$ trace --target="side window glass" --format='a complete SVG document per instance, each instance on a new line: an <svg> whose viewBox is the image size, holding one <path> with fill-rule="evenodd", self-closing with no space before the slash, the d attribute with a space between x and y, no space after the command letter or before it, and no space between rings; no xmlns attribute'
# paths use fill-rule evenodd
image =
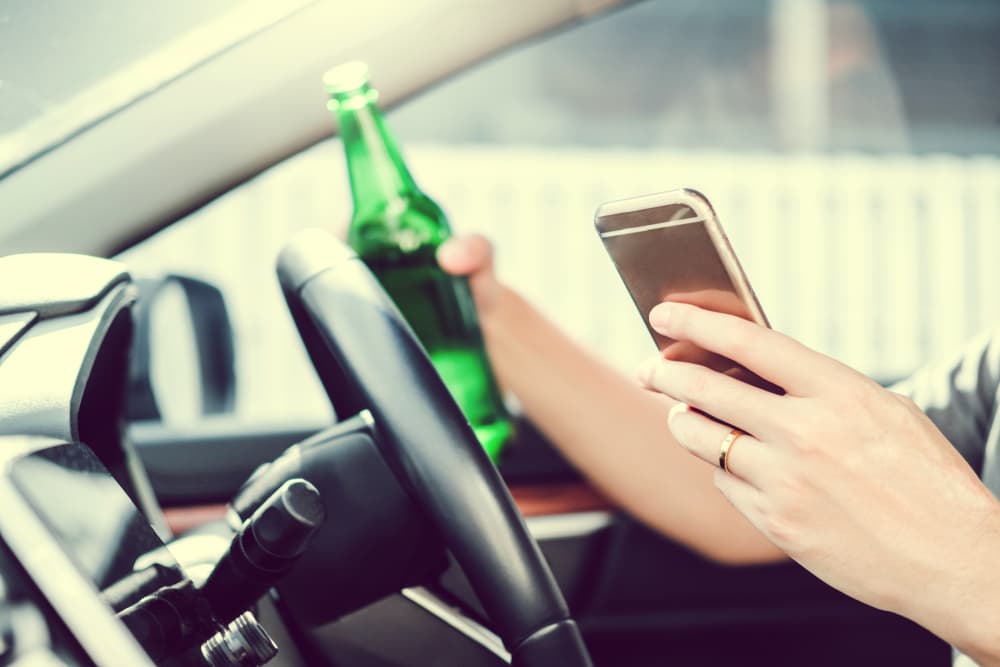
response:
<svg viewBox="0 0 1000 667"><path fill-rule="evenodd" d="M1000 304L982 291L998 281L994 260L1000 211L1000 96L994 83L1000 76L1000 11L991 2L914 0L903 5L875 0L751 0L747 2L658 0L642 3L492 61L404 106L392 119L413 148L428 146L436 189L445 191L457 225L484 231L497 241L500 272L594 349L625 370L650 349L645 335L588 223L600 201L683 187L701 189L713 202L774 326L883 380L894 378L1000 320Z"/></svg>
<svg viewBox="0 0 1000 667"><path fill-rule="evenodd" d="M329 141L275 167L119 255L139 279L151 279L172 274L191 276L221 289L233 329L236 388L232 417L248 422L263 422L279 426L321 425L331 419L331 410L289 316L275 275L276 257L284 242L302 227L324 227L337 230L349 214L350 207L339 145ZM167 294L158 300L153 325L152 381L166 421L185 422L201 420L198 400L189 394L198 384L192 368L191 335L188 323L172 316L184 311L178 294Z"/></svg>
<svg viewBox="0 0 1000 667"><path fill-rule="evenodd" d="M695 187L710 197L774 326L883 380L904 375L933 353L952 347L1000 319L1000 300L985 298L985 286L1000 284L995 248L1000 247L1000 132L1000 96L994 83L1000 76L1000 13L991 2L912 0L903 4L870 0L650 0L531 43L472 69L410 101L388 116L419 184L446 208L458 233L482 232L495 241L500 275L585 344L627 373L651 348L645 332L592 229L593 210L601 201L680 187ZM237 415L254 420L322 420L330 412L283 306L273 271L276 251L296 229L315 225L341 232L350 212L350 197L338 143L326 142L274 168L122 255L138 274L187 272L222 286L234 320L238 377Z"/></svg>

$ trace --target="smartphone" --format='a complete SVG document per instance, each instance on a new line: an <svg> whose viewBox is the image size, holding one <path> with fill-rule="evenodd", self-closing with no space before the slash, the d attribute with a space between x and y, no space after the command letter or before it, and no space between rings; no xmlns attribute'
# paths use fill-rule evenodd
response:
<svg viewBox="0 0 1000 667"><path fill-rule="evenodd" d="M666 359L700 363L724 372L741 368L736 364L687 343L679 343L658 333L650 327L648 318L651 308L664 301L688 303L707 309L735 315L765 326L770 324L707 198L699 192L689 189L679 189L666 192L608 202L599 206L595 214L595 228L657 347Z"/></svg>

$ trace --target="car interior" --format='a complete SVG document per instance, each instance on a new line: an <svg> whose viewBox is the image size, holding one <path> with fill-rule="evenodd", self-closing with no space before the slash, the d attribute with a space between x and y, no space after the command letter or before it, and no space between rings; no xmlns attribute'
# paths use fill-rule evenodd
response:
<svg viewBox="0 0 1000 667"><path fill-rule="evenodd" d="M491 462L425 351L377 280L343 239L352 204L340 141L323 93L322 72L342 62L363 60L416 178L448 212L457 233L482 233L495 243L498 273L605 362L627 374L651 351L648 335L593 230L593 210L605 200L692 186L710 196L774 326L889 385L1000 318L981 288L1000 277L993 252L1000 237L1000 100L994 84L1000 71L1000 8L988 0L751 0L358 1L342 0L186 0L157 7L119 1L36 3L0 3L0 427L0 666L185 666L598 665L949 665L952 648L922 627L839 593L793 562L748 566L714 563L621 511L509 399L517 439Z"/></svg>

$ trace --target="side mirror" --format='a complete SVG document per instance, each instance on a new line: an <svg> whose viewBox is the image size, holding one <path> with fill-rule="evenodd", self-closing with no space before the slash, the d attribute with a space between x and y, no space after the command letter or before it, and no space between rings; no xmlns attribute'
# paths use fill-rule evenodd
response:
<svg viewBox="0 0 1000 667"><path fill-rule="evenodd" d="M159 420L166 418L224 414L233 411L236 393L233 331L223 294L217 287L192 277L172 274L156 279L136 280L139 295L135 313L135 331L125 414L126 421Z"/></svg>

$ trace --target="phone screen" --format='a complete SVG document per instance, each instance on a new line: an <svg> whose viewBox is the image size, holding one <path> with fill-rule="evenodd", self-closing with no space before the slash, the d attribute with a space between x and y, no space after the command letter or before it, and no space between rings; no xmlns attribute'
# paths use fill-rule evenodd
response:
<svg viewBox="0 0 1000 667"><path fill-rule="evenodd" d="M651 308L664 301L688 303L753 320L754 316L721 258L715 240L710 233L706 221L685 204L660 209L670 216L664 220L637 220L634 213L602 217L601 237L658 348L664 352L674 342L649 328L648 317Z"/></svg>
<svg viewBox="0 0 1000 667"><path fill-rule="evenodd" d="M654 342L664 358L700 364L733 375L762 388L779 393L781 390L729 359L706 351L688 342L678 342L661 335L650 327L648 317L652 308L664 301L687 303L706 309L733 315L768 326L766 318L707 200L701 194L688 190L681 190L604 204L597 210L596 227Z"/></svg>

